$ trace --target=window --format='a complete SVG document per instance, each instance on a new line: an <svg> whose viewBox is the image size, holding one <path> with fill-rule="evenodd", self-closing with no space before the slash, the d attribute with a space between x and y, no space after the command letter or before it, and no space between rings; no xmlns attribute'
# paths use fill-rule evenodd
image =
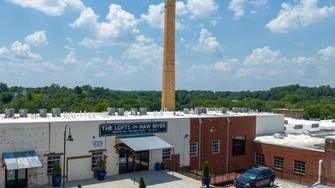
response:
<svg viewBox="0 0 335 188"><path fill-rule="evenodd" d="M91 165L92 169L96 169L97 167L98 161L100 160L104 160L103 157L103 152L101 151L94 151L93 153L92 151L91 161Z"/></svg>
<svg viewBox="0 0 335 188"><path fill-rule="evenodd" d="M196 142L192 142L194 143L190 143L190 155L193 156L197 156L198 154L198 143Z"/></svg>
<svg viewBox="0 0 335 188"><path fill-rule="evenodd" d="M53 166L56 164L61 165L61 157L60 155L56 155L54 156L48 156L47 159L48 162L47 167L47 172L48 174L52 174Z"/></svg>
<svg viewBox="0 0 335 188"><path fill-rule="evenodd" d="M259 166L265 166L265 163L264 154L260 154L256 153L255 158L255 164Z"/></svg>
<svg viewBox="0 0 335 188"><path fill-rule="evenodd" d="M232 139L232 152L233 156L237 156L244 155L245 153L245 143L246 137L244 136L233 136Z"/></svg>
<svg viewBox="0 0 335 188"><path fill-rule="evenodd" d="M212 143L212 153L215 154L220 153L220 140L213 140Z"/></svg>
<svg viewBox="0 0 335 188"><path fill-rule="evenodd" d="M163 161L166 160L170 160L171 158L171 149L169 148L165 148L167 149L163 149L162 152L162 157Z"/></svg>
<svg viewBox="0 0 335 188"><path fill-rule="evenodd" d="M273 164L275 169L283 169L284 163L284 158L282 157L276 157L275 155L274 160L274 164Z"/></svg>
<svg viewBox="0 0 335 188"><path fill-rule="evenodd" d="M294 160L294 172L300 174L305 174L305 162L303 161L298 160Z"/></svg>

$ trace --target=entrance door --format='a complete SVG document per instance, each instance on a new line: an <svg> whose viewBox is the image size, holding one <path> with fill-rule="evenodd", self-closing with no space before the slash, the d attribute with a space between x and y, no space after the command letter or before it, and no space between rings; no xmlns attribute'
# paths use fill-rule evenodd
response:
<svg viewBox="0 0 335 188"><path fill-rule="evenodd" d="M7 170L6 173L6 183L5 181L6 188L23 188L27 187L27 169L20 169L18 170Z"/></svg>
<svg viewBox="0 0 335 188"><path fill-rule="evenodd" d="M119 158L119 174L134 172L134 170L136 171L140 171L149 170L149 151L145 151L135 152L135 155L132 154L129 150L130 149L126 149L124 150L128 150L121 155L120 153ZM135 170L134 168L135 166Z"/></svg>

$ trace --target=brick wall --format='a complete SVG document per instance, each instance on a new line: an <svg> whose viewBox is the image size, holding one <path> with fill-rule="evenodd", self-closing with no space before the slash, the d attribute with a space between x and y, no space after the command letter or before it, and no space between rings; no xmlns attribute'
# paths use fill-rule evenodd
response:
<svg viewBox="0 0 335 188"><path fill-rule="evenodd" d="M266 166L273 167L274 157L284 157L284 166L283 170L275 170L277 177L292 180L304 184L314 184L318 179L318 168L320 159L324 160L325 156L325 153L316 151L300 149L281 146L270 145L270 144L255 143L255 153L264 154L265 164ZM305 174L303 175L294 172L294 160L298 160L305 161ZM322 174L325 172L324 168Z"/></svg>
<svg viewBox="0 0 335 188"><path fill-rule="evenodd" d="M227 150L228 150L229 171L237 170L251 167L253 164L253 156L254 152L253 148L253 139L255 138L256 126L256 116L241 116L239 117L229 117L229 120L225 117L217 117L195 118L191 119L191 128L190 143L194 142L198 142L199 146L199 151L198 156L194 157L191 156L190 163L192 169L200 169L204 161L209 161L210 170L212 173L219 174L226 172L227 166ZM232 136L246 136L246 150L245 155L236 157L232 157ZM220 152L216 154L212 154L212 140L220 140ZM228 134L229 145L227 149L227 137L228 121L229 121L229 136ZM198 165L200 160L200 166Z"/></svg>

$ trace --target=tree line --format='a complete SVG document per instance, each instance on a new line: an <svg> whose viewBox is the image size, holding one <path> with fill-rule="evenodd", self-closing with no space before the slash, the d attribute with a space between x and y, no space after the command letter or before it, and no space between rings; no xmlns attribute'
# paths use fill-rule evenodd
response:
<svg viewBox="0 0 335 188"><path fill-rule="evenodd" d="M32 113L36 113L41 108L50 109L56 107L61 108L63 112L98 112L105 111L107 107L121 107L127 109L134 107L144 107L151 111L159 111L160 107L161 91L127 91L113 90L101 87L94 87L87 85L72 88L61 86L54 84L44 87L35 87L37 88L15 86L9 87L4 83L0 83L0 112L3 113L5 108L16 108L14 109L26 108ZM224 107L228 108L239 107L244 107L261 111L271 111L275 108L301 108L305 110L304 115L306 119L312 118L331 119L335 119L335 89L329 86L311 87L305 87L298 85L291 85L282 87L275 87L265 91L241 91L237 92L227 91L213 91L193 90L195 91L180 90L176 91L176 110L182 110L185 108L191 108L199 106L204 107Z"/></svg>

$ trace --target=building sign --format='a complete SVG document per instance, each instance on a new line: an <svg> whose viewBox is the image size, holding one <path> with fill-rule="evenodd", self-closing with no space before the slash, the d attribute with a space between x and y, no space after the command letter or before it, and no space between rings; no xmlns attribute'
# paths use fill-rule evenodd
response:
<svg viewBox="0 0 335 188"><path fill-rule="evenodd" d="M118 123L112 123L100 124L99 130L100 128L99 134L102 138L104 136L123 135L127 134L146 133L160 133L167 132L167 122L166 121L162 122L138 122Z"/></svg>
<svg viewBox="0 0 335 188"><path fill-rule="evenodd" d="M104 141L102 140L93 140L93 148L100 148L104 146Z"/></svg>

